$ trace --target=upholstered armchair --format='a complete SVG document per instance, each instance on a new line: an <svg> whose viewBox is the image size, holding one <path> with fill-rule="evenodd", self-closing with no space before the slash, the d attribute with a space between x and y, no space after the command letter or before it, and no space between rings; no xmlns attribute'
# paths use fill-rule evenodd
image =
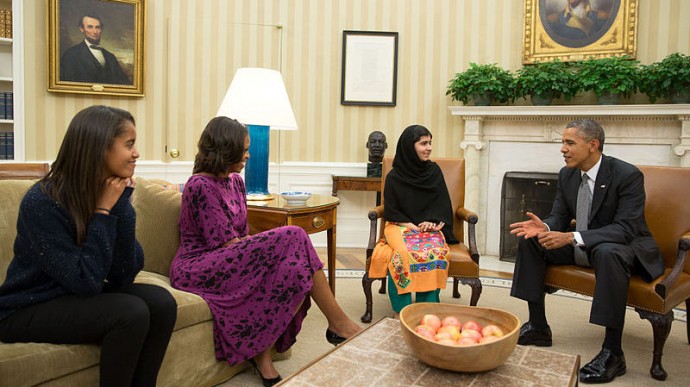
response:
<svg viewBox="0 0 690 387"><path fill-rule="evenodd" d="M674 317L673 308L685 301L686 309L690 308L690 264L687 260L687 254L690 247L690 207L686 201L690 192L690 168L639 166L644 175L646 197L645 214L648 225L659 247L666 269L663 275L651 283L647 283L638 275L632 276L628 293L627 304L635 309L642 319L648 319L652 325L654 347L650 374L656 380L666 380L667 374L661 363L664 345L669 334ZM575 266L549 265L546 272L545 283L549 293L562 289L585 295L593 296L595 277L592 269ZM690 325L687 329L688 342L690 343Z"/></svg>
<svg viewBox="0 0 690 387"><path fill-rule="evenodd" d="M475 231L475 226L478 220L477 214L464 208L465 188L465 159L433 159L441 168L448 188L455 217L453 231L456 237L461 243L450 246L450 256L449 276L453 278L453 298L460 298L459 283L470 286L472 290L470 305L476 305L482 291L482 287L479 277L479 254L477 250ZM373 280L382 280L379 293L386 294L386 277L380 278L370 278L368 274L373 250L381 236L385 220L383 216L385 203L383 196L380 205L370 210L367 216L371 223L369 240L366 255L366 270L362 279L362 285L366 299L366 310L360 321L367 323L371 322L373 302L371 289ZM382 193L385 183L385 179L392 166L392 158L384 158L382 169ZM468 230L466 239L464 235L464 226L467 222ZM381 227L377 227L377 221L381 218Z"/></svg>

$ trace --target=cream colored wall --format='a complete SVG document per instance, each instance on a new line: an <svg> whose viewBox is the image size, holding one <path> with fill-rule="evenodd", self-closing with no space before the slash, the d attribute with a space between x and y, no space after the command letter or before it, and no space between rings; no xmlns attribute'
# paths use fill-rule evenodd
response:
<svg viewBox="0 0 690 387"><path fill-rule="evenodd" d="M26 140L26 160L53 160L69 121L78 110L93 104L114 105L131 111L137 120L139 149L144 160L172 161L165 152L166 146L179 148L183 155L177 160L192 160L196 140L205 123L214 115L236 68L250 66L281 67L301 130L272 135L272 147L280 147L280 161L333 162L366 162L367 154L364 145L369 132L380 129L388 136L389 156L393 154L398 135L408 124L419 123L430 128L434 134L436 156L461 156L458 144L463 136L447 108L451 100L444 95L447 83L455 72L465 70L470 62L495 63L514 70L521 66L523 0L148 0L146 9L145 98L89 96L47 92L46 27L46 1L24 1ZM397 107L356 107L340 105L342 30L397 31L399 35ZM655 62L672 52L690 53L690 0L639 0L638 59L643 63Z"/></svg>

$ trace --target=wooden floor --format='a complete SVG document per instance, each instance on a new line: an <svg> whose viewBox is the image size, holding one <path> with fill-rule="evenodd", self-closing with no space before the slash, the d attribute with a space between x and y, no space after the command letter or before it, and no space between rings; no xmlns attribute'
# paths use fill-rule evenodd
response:
<svg viewBox="0 0 690 387"><path fill-rule="evenodd" d="M366 249L362 248L337 248L336 255L336 269L364 270L366 261ZM480 276L487 276L508 279L512 279L512 273L498 272L497 271L480 269ZM316 248L317 253L323 262L327 262L327 253L325 248Z"/></svg>

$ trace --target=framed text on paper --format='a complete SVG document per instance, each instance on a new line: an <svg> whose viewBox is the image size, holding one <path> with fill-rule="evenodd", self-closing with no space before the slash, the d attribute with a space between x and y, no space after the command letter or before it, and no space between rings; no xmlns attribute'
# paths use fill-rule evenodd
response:
<svg viewBox="0 0 690 387"><path fill-rule="evenodd" d="M133 96L144 96L144 50L145 0L47 0L48 48L48 91L57 92Z"/></svg>
<svg viewBox="0 0 690 387"><path fill-rule="evenodd" d="M341 95L341 105L396 106L397 61L398 32L360 31L343 31L343 37Z"/></svg>
<svg viewBox="0 0 690 387"><path fill-rule="evenodd" d="M636 47L638 0L525 0L523 64L559 59L563 61L571 61L603 57L627 55L634 58L636 54Z"/></svg>

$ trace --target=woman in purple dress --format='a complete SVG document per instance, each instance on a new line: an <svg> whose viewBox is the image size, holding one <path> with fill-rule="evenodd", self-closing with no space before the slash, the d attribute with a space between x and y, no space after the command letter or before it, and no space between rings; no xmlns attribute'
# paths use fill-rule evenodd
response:
<svg viewBox="0 0 690 387"><path fill-rule="evenodd" d="M250 236L248 230L245 185L239 173L249 155L250 140L246 127L237 121L226 117L216 117L209 122L200 138L192 176L185 185L179 222L181 243L170 270L171 283L174 287L200 295L208 304L214 317L214 338L217 358L226 360L231 365L250 360L261 375L264 385L273 385L281 379L270 358L270 348L274 346L279 353L286 350L294 343L313 298L328 320L326 339L336 345L362 329L342 311L331 292L322 269L323 265L304 230L294 226L281 227Z"/></svg>

